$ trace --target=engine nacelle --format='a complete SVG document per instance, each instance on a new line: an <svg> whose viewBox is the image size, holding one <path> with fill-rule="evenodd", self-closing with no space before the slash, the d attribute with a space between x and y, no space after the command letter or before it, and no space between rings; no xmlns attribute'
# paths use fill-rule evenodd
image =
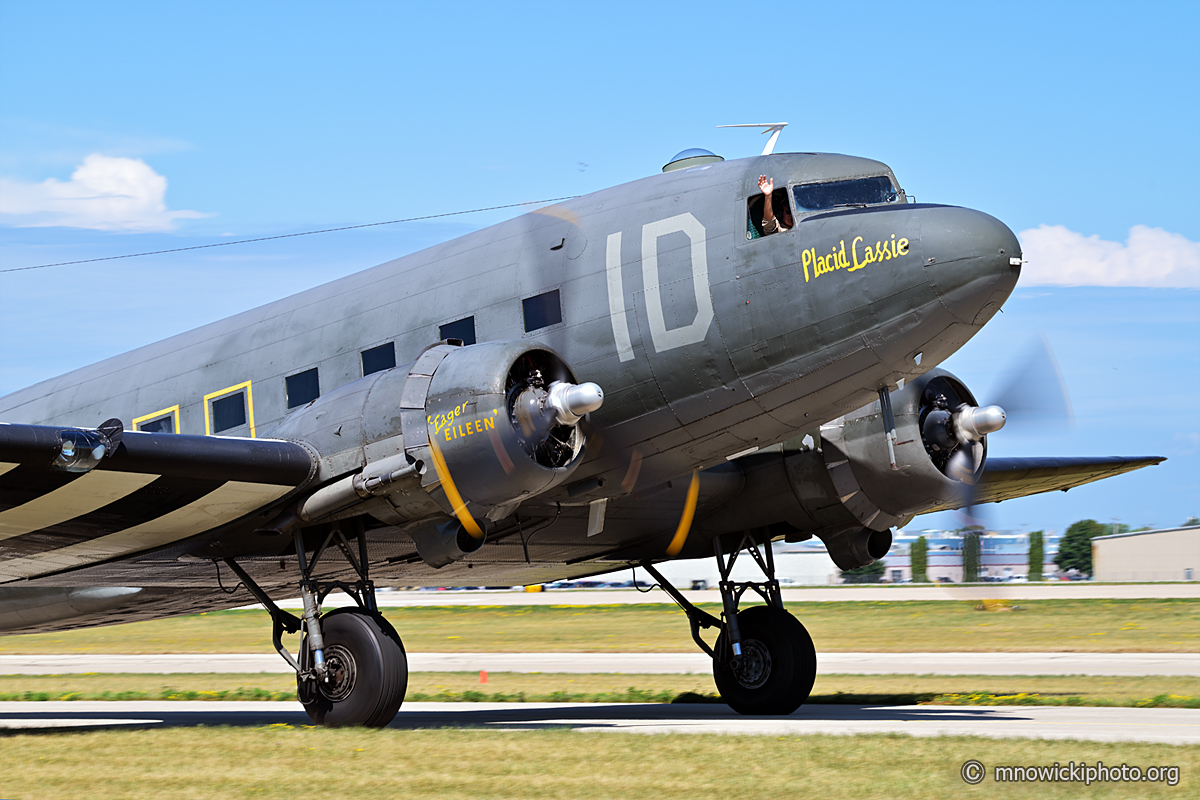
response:
<svg viewBox="0 0 1200 800"><path fill-rule="evenodd" d="M880 531L906 523L910 517L965 494L965 486L981 475L986 457L986 434L960 430L982 416L971 391L951 373L935 369L890 394L896 437L893 448L895 464L889 451L884 412L877 401L821 428L823 459L839 498L861 526ZM969 448L971 456L969 469L955 471L954 455Z"/></svg>
<svg viewBox="0 0 1200 800"><path fill-rule="evenodd" d="M955 376L942 370L933 370L889 395L896 435L890 450L885 411L878 401L825 425L801 443L800 436L782 446L782 453L763 452L738 459L748 479L740 501L710 515L710 523L716 530L767 526L784 520L793 531L787 538L798 541L817 534L824 542L832 559L842 570L863 566L881 558L891 545L890 529L905 525L914 515L965 503L970 486L982 473L986 456L986 433L1003 426L1003 411L997 407L978 408L970 391ZM794 497L780 490L787 485Z"/></svg>
<svg viewBox="0 0 1200 800"><path fill-rule="evenodd" d="M425 350L413 364L370 375L321 397L290 416L268 435L302 442L319 454L318 489L272 526L277 529L366 514L409 531L426 561L438 567L469 554L476 542L463 542L453 526L461 523L480 545L487 519L497 520L509 514L519 502L564 482L581 463L586 436L577 423L603 403L603 391L594 383L579 384L563 359L547 347L535 343L508 341L468 346L437 344Z"/></svg>

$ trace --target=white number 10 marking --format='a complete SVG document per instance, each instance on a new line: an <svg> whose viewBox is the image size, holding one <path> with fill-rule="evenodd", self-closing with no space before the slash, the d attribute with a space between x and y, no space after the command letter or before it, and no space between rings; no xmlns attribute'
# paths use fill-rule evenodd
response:
<svg viewBox="0 0 1200 800"><path fill-rule="evenodd" d="M644 225L642 233L642 272L651 337L656 352L662 352L704 340L714 317L706 258L706 232L704 227L690 212ZM690 259L697 312L691 324L671 329L666 327L658 273L658 238L676 232L683 232L690 240ZM621 266L621 232L607 236L606 267L610 315L616 347L620 362L634 359L625 306Z"/></svg>

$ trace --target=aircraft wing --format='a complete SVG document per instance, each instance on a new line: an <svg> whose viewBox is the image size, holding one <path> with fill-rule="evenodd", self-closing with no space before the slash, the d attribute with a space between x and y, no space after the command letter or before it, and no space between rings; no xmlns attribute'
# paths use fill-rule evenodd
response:
<svg viewBox="0 0 1200 800"><path fill-rule="evenodd" d="M976 486L971 499L974 504L996 502L1056 490L1066 491L1071 488L1163 462L1165 457L1114 457L1063 457L989 458L986 462L982 478ZM940 511L960 507L962 503L950 502L931 510Z"/></svg>
<svg viewBox="0 0 1200 800"><path fill-rule="evenodd" d="M123 431L115 419L97 429L11 424L0 424L0 582L51 574L161 547L219 527L271 505L312 479L316 459L301 445L283 441Z"/></svg>

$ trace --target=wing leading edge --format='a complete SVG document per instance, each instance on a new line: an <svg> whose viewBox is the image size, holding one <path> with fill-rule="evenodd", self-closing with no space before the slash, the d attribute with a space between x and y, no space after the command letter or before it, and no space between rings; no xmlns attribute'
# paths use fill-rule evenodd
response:
<svg viewBox="0 0 1200 800"><path fill-rule="evenodd" d="M109 439L99 430L45 426L0 424L0 582L46 575L162 547L228 523L271 504L307 483L315 472L315 459L306 448L292 442L122 431ZM65 452L82 451L99 440L106 447L94 465L63 457Z"/></svg>
<svg viewBox="0 0 1200 800"><path fill-rule="evenodd" d="M997 502L1057 490L1065 491L1075 487L1164 462L1166 457L1113 457L1041 457L1019 458L987 458L982 478L974 489L971 500L974 504ZM951 502L930 510L939 511L960 507L962 502Z"/></svg>

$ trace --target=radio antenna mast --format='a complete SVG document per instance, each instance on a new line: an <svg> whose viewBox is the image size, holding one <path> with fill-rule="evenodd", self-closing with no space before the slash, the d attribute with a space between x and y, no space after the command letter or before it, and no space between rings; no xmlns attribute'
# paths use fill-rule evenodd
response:
<svg viewBox="0 0 1200 800"><path fill-rule="evenodd" d="M746 124L722 125L716 126L719 128L763 128L762 134L770 133L771 135L761 155L768 155L772 153L781 132L789 123L785 122L783 123L768 123Z"/></svg>

